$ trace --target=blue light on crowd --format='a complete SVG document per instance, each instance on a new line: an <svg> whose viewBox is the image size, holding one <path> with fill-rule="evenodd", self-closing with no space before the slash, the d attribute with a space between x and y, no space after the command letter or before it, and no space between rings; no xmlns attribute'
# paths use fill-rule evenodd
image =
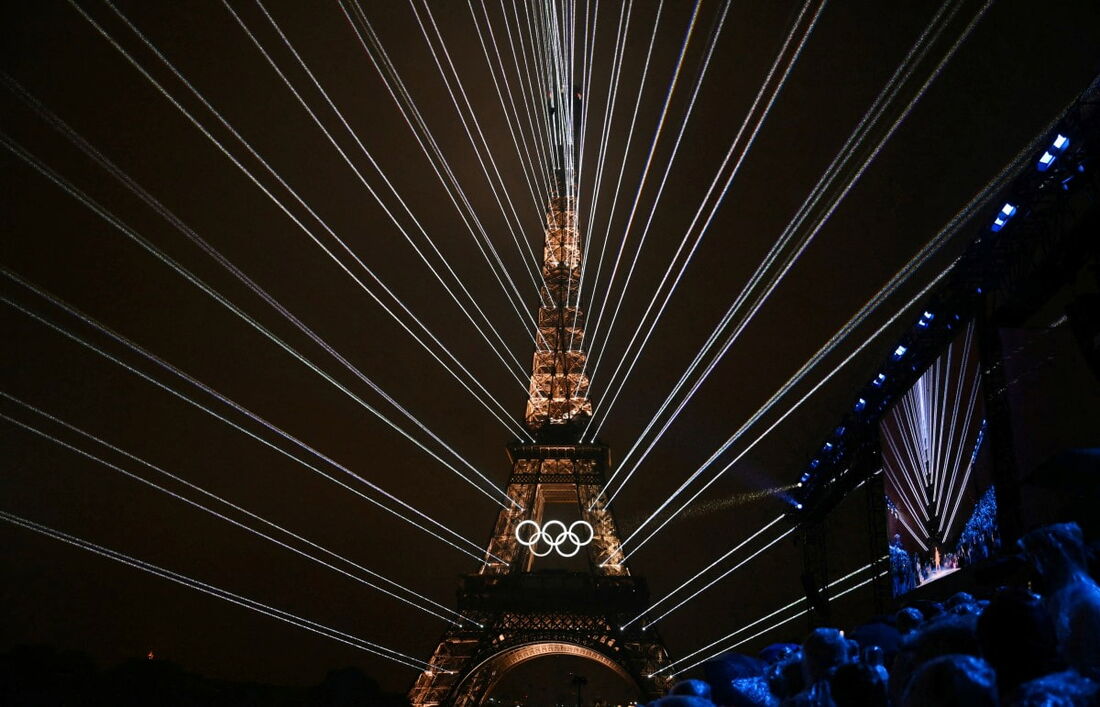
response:
<svg viewBox="0 0 1100 707"><path fill-rule="evenodd" d="M1006 203L998 213L997 217L994 220L991 230L994 232L999 232L1016 213L1018 209L1014 204Z"/></svg>

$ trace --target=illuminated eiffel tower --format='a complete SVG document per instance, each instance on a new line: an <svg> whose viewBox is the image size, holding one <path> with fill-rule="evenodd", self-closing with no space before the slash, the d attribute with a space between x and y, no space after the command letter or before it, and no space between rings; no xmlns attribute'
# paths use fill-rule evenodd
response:
<svg viewBox="0 0 1100 707"><path fill-rule="evenodd" d="M610 461L607 445L579 441L592 412L585 372L584 317L577 302L583 252L577 227L575 201L564 187L573 180L566 150L559 145L555 170L558 188L547 209L542 271L544 281L525 422L537 442L507 445L512 468L506 491L514 506L500 511L487 547L486 562L478 572L461 577L457 609L483 628L452 627L446 631L428 662L434 667L419 675L408 695L412 706L481 704L508 671L529 660L552 655L574 655L604 665L638 688L639 697L652 700L668 688L668 678L648 676L668 664L668 655L655 629L642 630L637 623L624 630L619 627L649 606L645 580L631 575L625 564L615 564L620 541L614 518L599 497ZM574 553L568 569L539 569L568 553ZM552 507L573 516L572 523L546 519ZM563 542L555 548L546 540Z"/></svg>

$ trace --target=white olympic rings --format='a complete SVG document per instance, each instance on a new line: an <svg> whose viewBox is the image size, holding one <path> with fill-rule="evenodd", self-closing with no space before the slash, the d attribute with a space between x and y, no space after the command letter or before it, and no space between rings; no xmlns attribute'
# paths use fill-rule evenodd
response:
<svg viewBox="0 0 1100 707"><path fill-rule="evenodd" d="M564 522L557 520L550 520L540 527L538 522L529 519L520 522L516 528L515 535L518 542L522 545L529 548L535 557L544 557L556 550L561 557L574 557L582 547L590 543L594 538L594 530L590 524L583 520L577 520L567 527ZM587 528L588 536L583 541L576 531L578 527L582 530ZM574 547L569 553L562 550L561 546L567 542ZM523 532L528 525L535 529L526 539ZM545 551L540 552L538 547L541 543L546 545ZM560 532L555 533L551 530L552 526L560 527Z"/></svg>

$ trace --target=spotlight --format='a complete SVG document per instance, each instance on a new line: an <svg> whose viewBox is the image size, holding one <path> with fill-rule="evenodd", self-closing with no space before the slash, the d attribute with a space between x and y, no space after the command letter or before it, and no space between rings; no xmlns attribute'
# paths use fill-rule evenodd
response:
<svg viewBox="0 0 1100 707"><path fill-rule="evenodd" d="M921 317L918 321L917 326L921 328L927 328L932 320L934 319L934 314L928 311L924 311Z"/></svg>
<svg viewBox="0 0 1100 707"><path fill-rule="evenodd" d="M796 484L796 487L801 488L804 486L804 482L800 481Z"/></svg>
<svg viewBox="0 0 1100 707"><path fill-rule="evenodd" d="M803 504L799 502L795 504L795 508L798 510L802 510L803 508Z"/></svg>
<svg viewBox="0 0 1100 707"><path fill-rule="evenodd" d="M872 385L876 387L881 387L885 383L886 379L886 375L880 372L872 382Z"/></svg>
<svg viewBox="0 0 1100 707"><path fill-rule="evenodd" d="M853 409L857 412L861 412L866 408L867 402L864 398L860 397L857 401Z"/></svg>
<svg viewBox="0 0 1100 707"><path fill-rule="evenodd" d="M904 356L907 351L907 347L903 345L899 345L894 351L891 358L895 361L899 360Z"/></svg>
<svg viewBox="0 0 1100 707"><path fill-rule="evenodd" d="M1005 204L999 212L994 221L991 227L991 232L999 232L1017 212L1018 208L1017 206L1006 202Z"/></svg>
<svg viewBox="0 0 1100 707"><path fill-rule="evenodd" d="M1042 172L1046 171L1055 160L1056 157L1064 151L1070 142L1069 138L1059 133L1053 142L1051 147L1043 153L1039 160L1037 167L1038 171Z"/></svg>

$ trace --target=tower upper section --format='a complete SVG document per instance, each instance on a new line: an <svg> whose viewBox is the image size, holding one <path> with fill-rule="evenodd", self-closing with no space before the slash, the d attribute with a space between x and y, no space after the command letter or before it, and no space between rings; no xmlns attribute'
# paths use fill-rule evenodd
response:
<svg viewBox="0 0 1100 707"><path fill-rule="evenodd" d="M593 411L588 396L588 383L584 345L584 316L577 303L583 253L578 229L574 197L570 196L556 196L551 199L547 210L542 270L542 300L538 315L538 327L525 421L532 432L545 432L555 429L570 430L588 421Z"/></svg>

